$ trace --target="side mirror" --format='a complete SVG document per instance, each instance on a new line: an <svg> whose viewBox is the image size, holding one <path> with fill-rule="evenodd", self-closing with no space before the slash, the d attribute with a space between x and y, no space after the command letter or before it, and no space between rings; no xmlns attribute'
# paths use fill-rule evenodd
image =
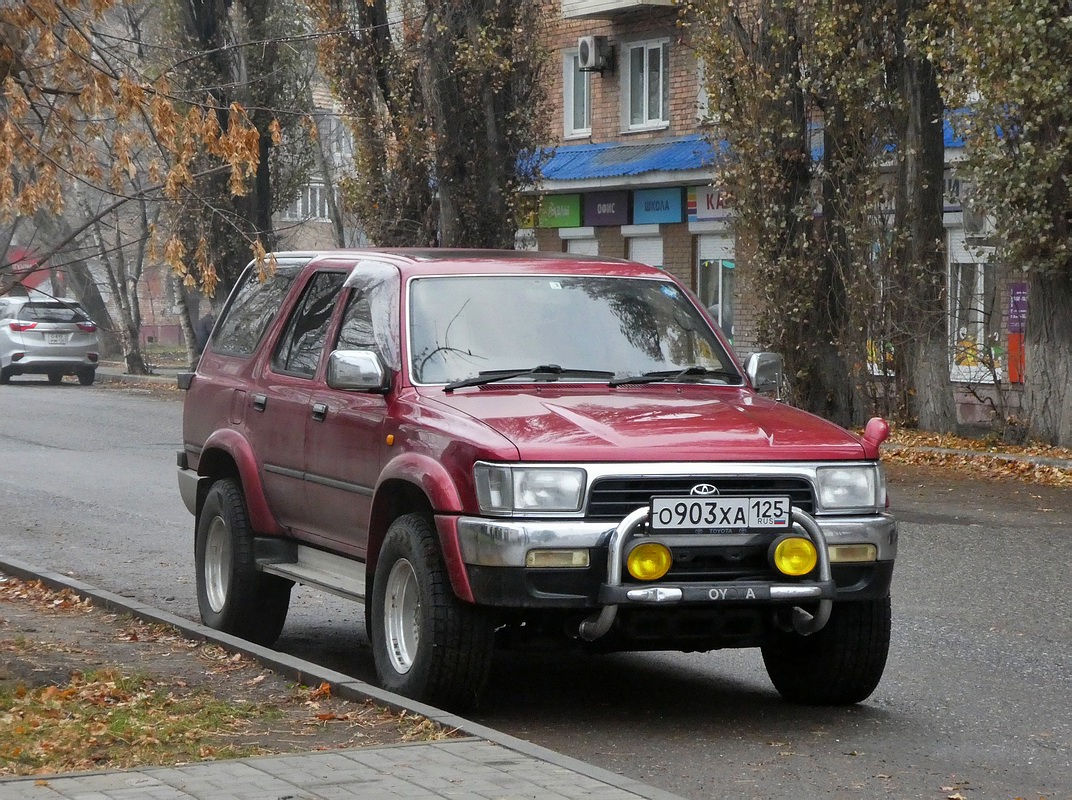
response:
<svg viewBox="0 0 1072 800"><path fill-rule="evenodd" d="M374 351L354 350L336 350L329 355L326 379L328 386L335 389L376 393L386 393L390 388L390 378L379 356Z"/></svg>
<svg viewBox="0 0 1072 800"><path fill-rule="evenodd" d="M749 357L746 369L750 381L755 391L763 393L773 393L776 400L782 400L780 395L783 373L783 360L781 354L771 353L755 353Z"/></svg>

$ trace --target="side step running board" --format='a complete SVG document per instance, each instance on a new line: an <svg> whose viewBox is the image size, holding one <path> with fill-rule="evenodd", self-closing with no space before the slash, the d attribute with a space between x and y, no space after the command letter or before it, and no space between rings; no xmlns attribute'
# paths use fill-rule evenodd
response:
<svg viewBox="0 0 1072 800"><path fill-rule="evenodd" d="M258 566L262 572L287 578L301 584L309 585L350 600L364 601L366 591L365 566L363 562L331 554L309 547L298 545L285 560L271 557L257 559Z"/></svg>

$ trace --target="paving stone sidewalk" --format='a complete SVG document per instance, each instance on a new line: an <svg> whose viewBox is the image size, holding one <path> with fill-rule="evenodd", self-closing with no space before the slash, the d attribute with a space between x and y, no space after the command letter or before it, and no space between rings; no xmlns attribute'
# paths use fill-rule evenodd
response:
<svg viewBox="0 0 1072 800"><path fill-rule="evenodd" d="M204 800L404 800L437 800L445 798L572 800L582 798L609 800L655 797L648 793L632 792L479 738L424 744L416 744L200 763L171 768L151 767L136 770L79 774L46 778L38 776L0 781L0 797L4 800Z"/></svg>

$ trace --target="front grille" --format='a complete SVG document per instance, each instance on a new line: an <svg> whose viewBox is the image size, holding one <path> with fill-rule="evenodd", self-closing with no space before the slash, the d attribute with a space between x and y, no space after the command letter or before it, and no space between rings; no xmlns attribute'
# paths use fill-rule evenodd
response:
<svg viewBox="0 0 1072 800"><path fill-rule="evenodd" d="M652 496L688 496L692 488L700 483L716 486L720 496L747 496L788 495L793 506L810 514L814 512L814 501L810 482L801 478L698 476L652 476L599 478L591 486L585 518L594 521L619 521L635 509L649 505Z"/></svg>

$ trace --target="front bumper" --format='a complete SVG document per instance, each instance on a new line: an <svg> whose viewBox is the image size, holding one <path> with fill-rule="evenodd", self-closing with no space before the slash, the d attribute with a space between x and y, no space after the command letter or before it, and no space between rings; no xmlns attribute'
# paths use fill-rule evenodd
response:
<svg viewBox="0 0 1072 800"><path fill-rule="evenodd" d="M825 576L816 573L801 580L772 575L768 569L744 565L744 553L764 550L771 537L748 534L690 534L657 538L700 566L715 558L719 565L706 574L699 566L683 576L669 575L650 584L621 579L620 567L627 541L637 536L636 526L626 534L615 534L622 527L581 521L497 520L474 517L456 518L457 537L475 601L482 605L519 608L602 609L611 606L653 608L712 606L782 606L813 605L825 600L859 600L885 597L889 592L897 546L897 527L890 515L815 518L822 554L839 553L845 545L872 545L875 559L866 561L832 561ZM590 565L582 568L526 568L526 557L530 550L588 550ZM744 566L734 571L735 558Z"/></svg>
<svg viewBox="0 0 1072 800"><path fill-rule="evenodd" d="M456 519L457 535L463 559L467 565L481 567L525 567L527 552L539 549L604 549L616 525L601 522L541 520L509 520L462 516ZM887 514L857 517L816 517L828 545L873 544L876 549L876 562L890 562L895 561L898 535L895 521ZM749 537L739 534L717 534L717 542L726 545L740 544ZM707 541L703 536L696 536L693 541Z"/></svg>

